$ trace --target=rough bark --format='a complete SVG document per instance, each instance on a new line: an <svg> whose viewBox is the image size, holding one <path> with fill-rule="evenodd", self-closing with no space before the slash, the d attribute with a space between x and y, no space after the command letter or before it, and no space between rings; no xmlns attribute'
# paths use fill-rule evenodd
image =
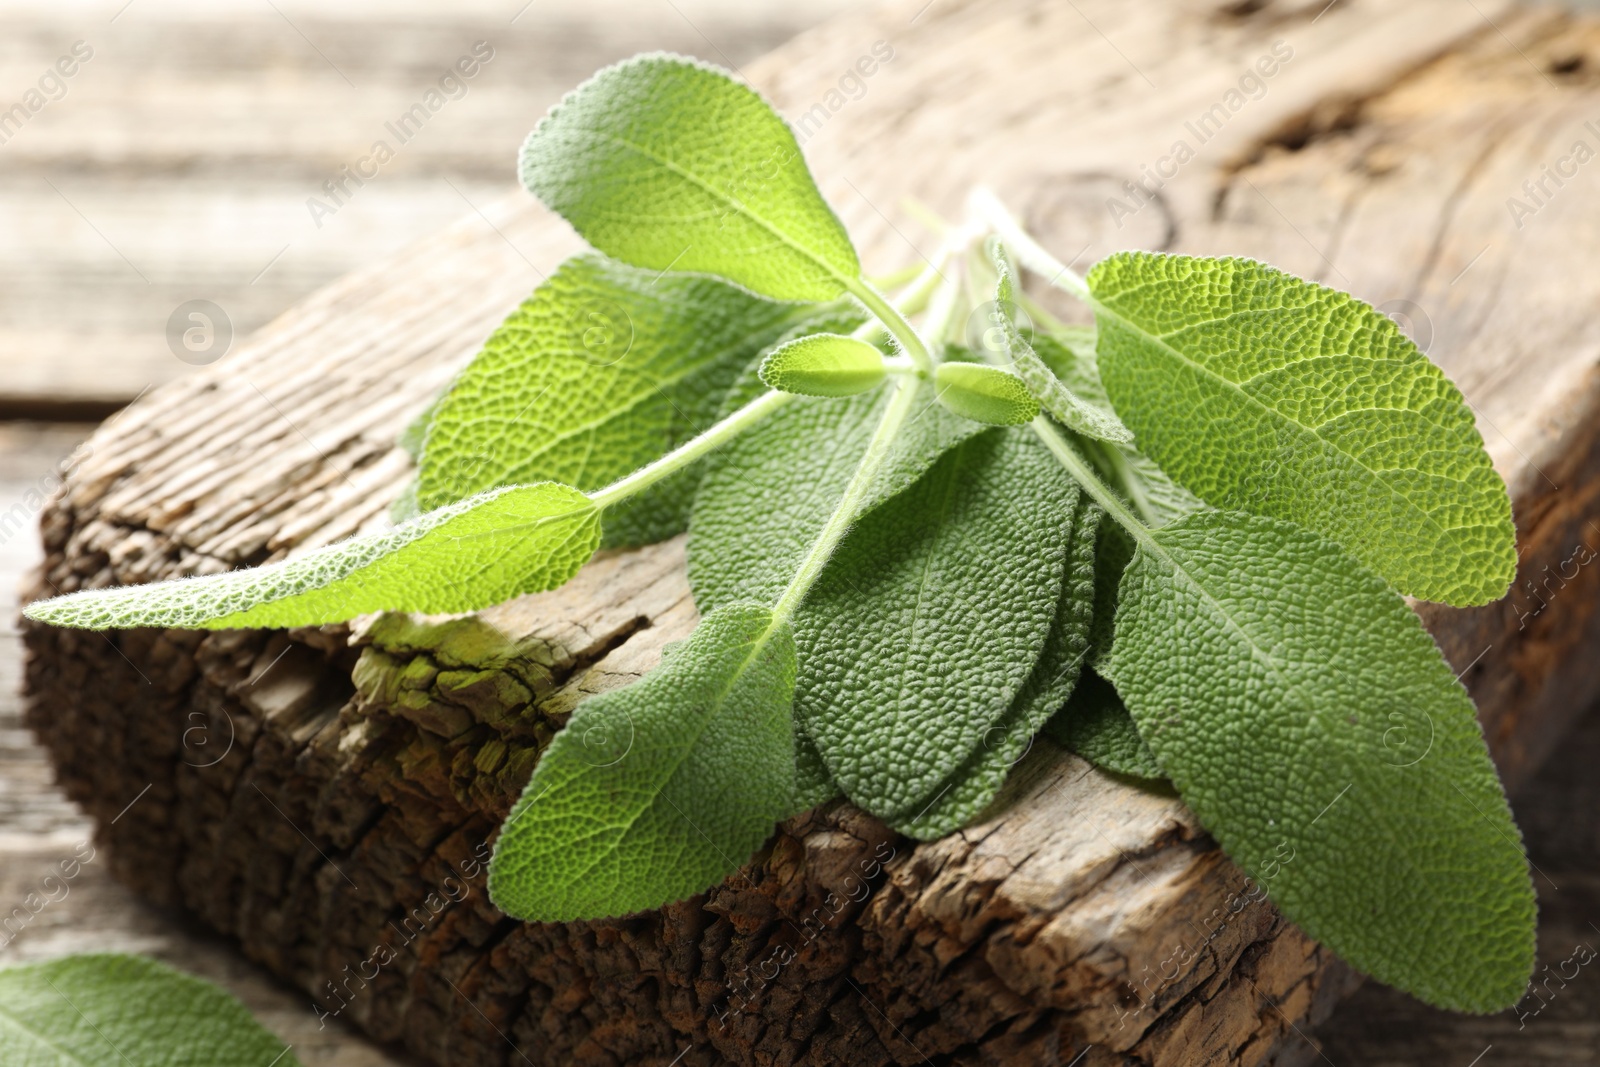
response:
<svg viewBox="0 0 1600 1067"><path fill-rule="evenodd" d="M1316 1058L1299 1031L1353 985L1353 975L1264 902L1238 904L1247 884L1173 796L1140 790L1039 741L988 818L940 842L908 843L848 806L833 805L785 825L746 870L701 897L624 921L546 925L505 921L485 900L480 858L546 741L580 698L643 673L695 620L677 541L596 559L570 586L451 620L387 616L320 631L213 633L28 631L30 716L72 796L94 812L117 875L150 897L186 908L342 1016L437 1063L1255 1064ZM1291 5L939 3L858 15L802 38L745 72L793 116L804 114L877 39L892 41L897 57L806 142L808 156L875 269L912 256L888 209L909 193L953 215L971 182L991 181L1059 251L1088 260L1119 246L1253 254L1383 303L1403 296L1435 357L1465 390L1514 497L1524 563L1513 600L1470 612L1423 607L1424 618L1478 700L1497 758L1509 780L1525 778L1595 694L1596 567L1531 593L1581 545L1599 549L1595 276L1574 270L1600 223L1593 198L1554 197L1523 230L1510 227L1504 201L1593 114L1594 24L1478 3ZM376 524L408 471L393 438L527 287L526 263L552 266L573 240L527 202L514 200L375 270L325 290L205 374L157 392L102 429L43 522L47 554L36 594L259 563ZM1113 226L1106 206L1280 39L1295 56L1148 204Z"/></svg>

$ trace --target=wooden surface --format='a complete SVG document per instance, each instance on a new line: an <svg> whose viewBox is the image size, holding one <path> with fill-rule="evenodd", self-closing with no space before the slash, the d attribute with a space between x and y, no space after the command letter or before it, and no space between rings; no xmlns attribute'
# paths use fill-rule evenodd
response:
<svg viewBox="0 0 1600 1067"><path fill-rule="evenodd" d="M1405 299L1423 309L1433 352L1477 406L1492 453L1515 490L1527 573L1566 559L1594 516L1594 277L1581 269L1600 220L1581 188L1557 197L1520 231L1510 228L1504 199L1564 151L1596 109L1594 29L1481 3L1239 8L1227 15L1197 4L1040 6L938 4L908 27L911 5L837 24L746 71L785 108L803 112L874 38L894 40L899 63L806 146L825 187L878 270L932 243L894 208L901 191L953 212L970 181L994 181L1059 251L1089 261L1118 244L1259 255L1382 303ZM997 1059L1002 1062L1183 1062L1317 1058L1300 1033L1318 995L1340 985L1321 954L1265 907L1247 913L1128 1026L1127 978L1159 966L1240 879L1172 801L1135 792L1041 748L1002 816L943 843L900 851L863 906L797 962L729 1038L708 1031L732 961L760 961L785 918L876 846L873 829L847 813L789 827L763 865L698 905L632 924L503 930L462 921L400 985L417 1017L367 1019L441 1056L440 1035L509 1060L491 1017L537 1059L574 1046L590 1057L646 1036L632 1054L696 1062L777 1046L796 1029L843 1062ZM308 695L350 666L327 642L303 633L268 698L241 688L272 662L267 644L120 638L121 653L146 668L198 661L198 669L136 679L104 643L36 634L36 721L65 764L68 784L107 821L127 802L112 790L147 762L162 782L108 832L122 875L152 894L182 901L306 988L339 961L283 948L329 945L328 915L368 922L362 906L338 912L340 867L362 882L438 863L426 827L386 827L367 838L358 813L306 802L305 783L354 785L377 722L412 762L389 779L435 795L385 795L393 811L488 826L505 808L538 738L504 732L505 695L469 697L412 632L369 630L362 690L341 718L342 692ZM128 581L249 562L344 534L377 515L403 474L392 433L571 238L515 200L377 273L324 291L223 365L143 402L100 438L47 527L51 582ZM638 672L688 621L671 545L594 567L579 588L485 613L488 625L519 652L473 645L497 685L515 674L553 719L581 692ZM1497 754L1512 780L1526 779L1593 695L1593 573L1585 571L1522 630L1515 610L1427 614L1484 709ZM1276 38L1293 42L1295 58L1150 205L1116 230L1104 211L1120 177L1157 158ZM1434 1024L1379 990L1359 1019L1395 1028L1399 1063L1468 1033L1515 1062L1592 1062L1593 1041L1561 1051L1590 973L1519 1032ZM254 752L222 772L176 767L189 708L221 709L260 730ZM1559 963L1593 899L1592 883L1562 868L1550 882L1565 886L1540 957ZM246 829L270 813L243 788L282 800L335 858L324 867L289 830ZM181 821L190 853L178 871L138 853ZM1327 1054L1383 1056L1346 1025L1333 1028ZM218 887L271 877L232 914L218 912ZM476 727L448 742L423 725L465 707ZM641 956L640 939L667 948L693 930L696 961ZM158 737L93 735L132 709ZM218 844L205 804L246 839ZM629 965L661 986L612 989ZM918 163L922 146L955 144L954 157ZM322 907L311 928L282 901ZM386 883L386 908L418 886ZM605 569L627 566L634 577L608 586ZM206 864L231 882L195 883ZM460 996L438 977L472 977ZM405 699L399 677L427 679ZM76 698L76 723L52 724ZM1571 789L1545 795L1558 814Z"/></svg>
<svg viewBox="0 0 1600 1067"><path fill-rule="evenodd" d="M123 951L151 955L219 983L241 998L264 1024L290 1044L305 1067L388 1067L405 1061L378 1049L344 1025L321 1026L304 998L241 957L235 946L175 910L152 906L112 878L105 853L94 846L94 824L53 785L54 772L22 722L20 633L15 629L16 590L39 556L37 535L30 525L14 536L0 537L0 617L7 621L0 633L0 965L38 961L76 952ZM0 511L27 504L28 496L93 429L86 425L0 423ZM71 858L83 861L79 876L63 882L57 864Z"/></svg>
<svg viewBox="0 0 1600 1067"><path fill-rule="evenodd" d="M79 40L93 52L53 99L0 148L0 416L101 417L149 386L193 372L169 348L166 322L178 304L202 298L222 307L240 340L298 299L352 270L370 265L514 189L514 150L544 110L599 65L654 47L696 52L739 65L845 5L844 0L648 0L475 0L380 2L117 0L78 4L9 0L0 6L0 92L8 108ZM405 145L385 129L479 40L493 48L493 59ZM358 164L379 138L395 147L396 156L331 215L314 218L306 203L346 164Z"/></svg>

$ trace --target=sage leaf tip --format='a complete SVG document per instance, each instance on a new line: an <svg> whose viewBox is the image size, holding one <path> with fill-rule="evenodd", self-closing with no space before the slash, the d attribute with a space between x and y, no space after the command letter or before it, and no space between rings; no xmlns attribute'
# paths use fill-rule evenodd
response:
<svg viewBox="0 0 1600 1067"><path fill-rule="evenodd" d="M568 724L550 743L505 825L490 865L490 898L510 916L539 922L593 919L657 908L701 892L736 870L770 836L777 821L787 815L795 794L793 717L796 654L792 629L765 607L740 602L711 612L673 652L639 681L581 702Z"/></svg>
<svg viewBox="0 0 1600 1067"><path fill-rule="evenodd" d="M599 513L587 496L568 486L549 482L496 489L423 515L390 530L349 539L266 566L139 585L81 591L30 606L31 617L47 623L96 630L147 627L182 629L270 628L321 625L386 610L439 614L463 612L563 584L588 560L600 543Z"/></svg>
<svg viewBox="0 0 1600 1067"><path fill-rule="evenodd" d="M757 92L718 68L682 57L658 54L638 57L604 69L567 95L528 136L518 158L522 183L597 249L643 269L714 273L755 292L782 300L830 300L859 285L860 267L853 243L815 185L790 126Z"/></svg>
<svg viewBox="0 0 1600 1067"><path fill-rule="evenodd" d="M1025 425L1039 414L1039 403L1025 383L1015 375L991 366L960 362L945 362L936 367L934 378L938 401L953 413L978 422L1000 426Z"/></svg>

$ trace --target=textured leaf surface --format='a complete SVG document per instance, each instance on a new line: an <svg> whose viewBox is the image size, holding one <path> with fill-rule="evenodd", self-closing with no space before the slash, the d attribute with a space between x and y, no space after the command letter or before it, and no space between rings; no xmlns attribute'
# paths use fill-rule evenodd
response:
<svg viewBox="0 0 1600 1067"><path fill-rule="evenodd" d="M405 426L395 441L414 461L420 460L430 424L449 391L448 385L416 416Z"/></svg>
<svg viewBox="0 0 1600 1067"><path fill-rule="evenodd" d="M1029 422L1038 414L1039 404L1022 380L1015 375L994 367L966 362L948 362L937 366L935 373L936 394L941 404L959 416L989 425L1012 426Z"/></svg>
<svg viewBox="0 0 1600 1067"><path fill-rule="evenodd" d="M1132 558L1135 546L1133 538L1116 522L1104 522L1100 528L1096 556L1093 622L1091 626L1089 664L1096 664L1111 649L1121 577Z"/></svg>
<svg viewBox="0 0 1600 1067"><path fill-rule="evenodd" d="M662 455L715 422L723 396L755 355L819 309L763 299L716 279L639 270L590 254L570 259L505 320L435 408L429 423L419 475L418 504L427 511L503 485L556 481L587 491L601 489ZM607 511L606 536L608 543L643 543L668 538L684 528L701 468L696 465Z"/></svg>
<svg viewBox="0 0 1600 1067"><path fill-rule="evenodd" d="M761 379L772 388L796 394L823 397L847 397L872 389L884 380L886 372L881 351L865 341L837 334L821 333L797 338L778 347L767 356L760 369Z"/></svg>
<svg viewBox="0 0 1600 1067"><path fill-rule="evenodd" d="M719 70L682 57L658 54L635 57L601 71L567 96L534 130L520 152L521 181L546 204L565 217L593 247L638 267L715 273L778 300L829 300L842 294L859 276L859 263L847 234L818 191L788 125L756 92Z"/></svg>
<svg viewBox="0 0 1600 1067"><path fill-rule="evenodd" d="M1204 512L1155 531L1139 547L1123 578L1113 651L1100 667L1126 703L1141 733L1185 800L1235 861L1264 884L1283 913L1362 971L1440 1007L1481 1012L1504 1008L1521 997L1534 961L1534 900L1526 858L1468 696L1405 600L1333 543L1283 521L1237 513Z"/></svg>
<svg viewBox="0 0 1600 1067"><path fill-rule="evenodd" d="M1517 564L1509 499L1459 391L1387 317L1345 294L1301 280L1254 261L1121 252L1097 264L1087 279L1097 302L1100 370L1111 399L1151 457L1174 478L1215 506L1285 518L1330 537L1406 594L1454 604L1484 604L1505 594Z"/></svg>
<svg viewBox="0 0 1600 1067"><path fill-rule="evenodd" d="M1071 698L1049 723L1045 732L1055 741L1100 768L1129 776L1151 779L1164 779L1165 775L1153 752L1144 741L1128 710L1111 685L1090 668L1086 667Z"/></svg>
<svg viewBox="0 0 1600 1067"><path fill-rule="evenodd" d="M1068 428L1091 439L1122 443L1130 442L1134 436L1108 407L1094 405L1076 393L1072 387L1050 371L1018 327L1014 310L1016 306L1016 285L1014 271L1002 247L996 243L991 246L992 256L998 275L993 317L1004 339L1010 367L1026 385L1046 411Z"/></svg>
<svg viewBox="0 0 1600 1067"><path fill-rule="evenodd" d="M395 526L417 518L422 512L417 498L418 488L417 479L413 476L404 486L397 497L392 501L388 511L389 521Z"/></svg>
<svg viewBox="0 0 1600 1067"><path fill-rule="evenodd" d="M1039 659L1005 716L986 731L981 742L920 813L891 823L896 830L922 840L939 838L973 821L991 804L1012 768L1030 751L1037 732L1074 693L1084 669L1093 601L1096 533L1103 515L1084 494L1079 497L1068 542L1064 577L1050 633Z"/></svg>
<svg viewBox="0 0 1600 1067"><path fill-rule="evenodd" d="M697 605L704 611L738 601L774 604L838 503L878 423L891 390L886 387L848 399L797 399L717 453L696 497L691 525L689 574ZM947 450L986 428L955 416L936 403L931 386L923 384L911 415L861 506L862 515L918 479ZM743 392L736 387L726 404L739 403Z"/></svg>
<svg viewBox="0 0 1600 1067"><path fill-rule="evenodd" d="M818 751L804 730L797 725L795 732L796 743L795 752L795 800L791 808L792 813L804 812L841 795Z"/></svg>
<svg viewBox="0 0 1600 1067"><path fill-rule="evenodd" d="M1066 551L1075 529L1080 491L1028 430L990 430L950 450L914 484L865 515L844 541L794 618L801 665L795 713L842 790L856 804L886 820L916 815L981 745L990 730L1005 719L1045 648L1063 586Z"/></svg>
<svg viewBox="0 0 1600 1067"><path fill-rule="evenodd" d="M1096 450L1109 474L1149 525L1159 526L1204 508L1204 503L1169 477L1156 463L1132 444L1088 441L1088 445ZM1111 412L1111 404L1100 379L1095 355L1096 333L1092 328L1068 327L1057 335L1041 334L1035 336L1033 344L1045 365L1086 402L1106 412Z"/></svg>
<svg viewBox="0 0 1600 1067"><path fill-rule="evenodd" d="M491 862L490 891L495 904L514 917L537 921L568 921L619 915L662 906L705 890L736 870L770 835L777 820L789 814L795 790L792 704L795 679L795 647L791 631L764 608L738 604L707 615L692 634L640 681L587 700L552 742L508 818Z"/></svg>
<svg viewBox="0 0 1600 1067"><path fill-rule="evenodd" d="M209 983L174 970L149 958L93 953L0 970L0 1067L298 1067L299 1061L283 1042L259 1025L236 999Z"/></svg>
<svg viewBox="0 0 1600 1067"><path fill-rule="evenodd" d="M137 586L80 592L34 603L25 610L31 619L62 626L98 629L152 626L214 629L319 625L382 610L433 613L469 612L526 593L556 588L572 577L599 544L599 513L585 496L568 486L547 483L498 490L427 514L383 533L355 538L264 567Z"/></svg>

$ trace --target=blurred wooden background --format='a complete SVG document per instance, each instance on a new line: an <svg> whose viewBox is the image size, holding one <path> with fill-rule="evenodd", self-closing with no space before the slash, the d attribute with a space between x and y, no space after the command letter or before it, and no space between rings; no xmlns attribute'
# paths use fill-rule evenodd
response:
<svg viewBox="0 0 1600 1067"><path fill-rule="evenodd" d="M462 0L446 4L404 0L108 0L0 0L0 497L0 915L10 914L54 864L90 836L91 826L52 789L49 768L18 723L14 586L36 556L35 494L48 491L54 466L89 428L145 389L190 371L169 343L168 318L185 302L205 299L221 309L237 339L337 276L371 264L514 189L515 148L546 108L597 66L641 50L664 47L735 67L848 5L846 0ZM1307 1061L1342 1067L1434 1063L1465 1067L1600 1064L1600 968L1584 968L1535 1019L1449 1017L1384 989L1365 988L1307 1044ZM321 1029L304 1000L263 977L224 945L132 898L91 862L63 900L50 904L16 933L0 932L0 964L106 947L150 952L229 985L310 1064L366 1065L397 1062L341 1029ZM1514 804L1550 893L1541 932L1541 962L1566 960L1580 941L1600 948L1600 790L1590 769L1600 760L1600 717L1588 716L1583 733ZM403 145L389 128L480 41L493 57ZM335 203L323 185L365 157L380 138L396 151L374 177ZM38 112L6 124L6 111L34 88L48 100ZM47 73L77 45L81 60L59 83ZM337 210L316 218L306 204L312 197Z"/></svg>
<svg viewBox="0 0 1600 1067"><path fill-rule="evenodd" d="M1 123L0 216L0 415L104 414L145 388L185 372L166 344L167 317L183 302L204 298L223 308L238 336L253 330L297 299L352 269L370 264L515 188L515 149L547 107L601 64L656 47L691 53L727 65L750 59L845 5L842 0L461 0L344 0L332 4L297 0L109 0L94 4L7 0L0 8L0 111L21 99L75 43L93 55L43 93L49 102L17 129ZM478 43L493 56L404 144L388 129ZM340 205L322 187L367 156L381 138L395 155ZM306 202L314 196L336 210L315 218Z"/></svg>

